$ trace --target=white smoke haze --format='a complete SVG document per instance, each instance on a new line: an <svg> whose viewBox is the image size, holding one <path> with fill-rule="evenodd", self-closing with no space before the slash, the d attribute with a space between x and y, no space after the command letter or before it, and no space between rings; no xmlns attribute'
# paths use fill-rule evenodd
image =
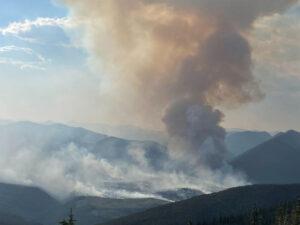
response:
<svg viewBox="0 0 300 225"><path fill-rule="evenodd" d="M172 159L164 155L165 148L150 143L148 151L145 144L138 142L129 142L117 148L113 147L118 145L119 139L113 139L86 131L55 125L46 126L24 123L14 123L0 127L0 141L1 145L0 152L1 156L0 161L0 178L1 182L21 184L40 187L59 198L64 199L74 195L92 195L105 197L122 198L161 197L156 194L157 191L188 187L208 192L245 183L241 175L234 178L228 175L223 176L221 171L213 172L204 168L195 169L186 162ZM68 140L73 137L78 143ZM92 150L95 143L96 148Z"/></svg>

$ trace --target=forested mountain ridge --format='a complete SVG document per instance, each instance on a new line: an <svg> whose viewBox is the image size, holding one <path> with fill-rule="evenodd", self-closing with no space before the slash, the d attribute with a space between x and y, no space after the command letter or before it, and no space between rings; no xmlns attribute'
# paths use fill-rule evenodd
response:
<svg viewBox="0 0 300 225"><path fill-rule="evenodd" d="M144 212L118 219L103 224L108 225L149 225L153 224L160 225L180 225L185 224L189 221L207 222L212 220L217 217L236 215L247 213L252 210L253 206L255 205L259 208L275 207L282 202L294 201L300 193L300 184L289 185L255 185L233 188L213 194L204 195L183 201L174 203L148 210Z"/></svg>

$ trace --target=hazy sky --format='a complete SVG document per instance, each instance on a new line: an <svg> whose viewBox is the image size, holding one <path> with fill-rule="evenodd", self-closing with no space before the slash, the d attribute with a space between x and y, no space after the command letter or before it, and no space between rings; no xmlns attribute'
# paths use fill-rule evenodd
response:
<svg viewBox="0 0 300 225"><path fill-rule="evenodd" d="M112 110L107 110L110 106L110 102L105 101L109 86L106 81L107 74L101 70L101 62L95 62L91 56L82 37L83 28L80 20L76 21L70 19L68 8L48 0L12 0L8 1L1 1L0 16L0 119L43 121L50 120L61 122L73 121L84 122L101 122L138 125L143 118L135 118L134 114L125 114L121 118L118 111L114 115L114 110L123 111L115 105ZM271 16L262 18L255 22L254 28L250 36L250 41L253 50L254 74L261 83L265 98L261 100L236 109L222 108L226 115L224 123L224 127L266 130L275 130L300 129L300 22L300 4L298 4L283 14L275 14ZM122 97L115 93L115 102L122 101ZM147 124L147 128L159 128L155 125Z"/></svg>

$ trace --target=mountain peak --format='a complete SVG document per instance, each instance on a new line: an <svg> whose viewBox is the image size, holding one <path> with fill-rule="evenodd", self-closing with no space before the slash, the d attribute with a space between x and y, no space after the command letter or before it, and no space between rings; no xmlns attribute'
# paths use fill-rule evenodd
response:
<svg viewBox="0 0 300 225"><path fill-rule="evenodd" d="M300 135L300 133L294 130L289 130L284 134L293 135Z"/></svg>
<svg viewBox="0 0 300 225"><path fill-rule="evenodd" d="M249 150L243 154L235 158L231 163L233 167L237 170L244 172L253 183L272 183L276 184L289 183L300 183L300 177L299 173L294 172L299 171L300 167L299 165L300 151L300 133L294 130L290 130L286 132L276 136L265 142Z"/></svg>

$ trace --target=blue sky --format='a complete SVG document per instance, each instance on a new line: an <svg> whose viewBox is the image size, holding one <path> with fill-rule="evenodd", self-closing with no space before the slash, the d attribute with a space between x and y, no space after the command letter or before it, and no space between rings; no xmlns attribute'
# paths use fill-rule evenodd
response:
<svg viewBox="0 0 300 225"><path fill-rule="evenodd" d="M0 8L0 72L0 90L1 118L5 119L42 121L47 118L58 121L66 121L74 119L84 120L84 107L91 108L92 106L86 104L87 100L79 100L83 98L92 100L96 94L89 96L91 89L96 90L98 84L90 74L87 68L86 61L88 54L85 49L73 45L72 40L72 35L68 34L71 31L62 27L66 22L68 14L67 8L47 0L12 0L3 2ZM78 113L73 119L74 111Z"/></svg>
<svg viewBox="0 0 300 225"><path fill-rule="evenodd" d="M20 21L24 21L26 19L33 20L38 17L65 17L68 13L68 9L62 5L54 4L48 0L11 0L7 1L2 1L2 7L0 7L0 16L1 14L0 26L5 26L12 22Z"/></svg>
<svg viewBox="0 0 300 225"><path fill-rule="evenodd" d="M86 54L83 49L64 47L61 46L70 44L70 37L67 35L65 30L57 26L42 26L38 27L32 26L30 31L25 32L21 32L17 35L13 34L0 35L1 46L8 46L10 45L29 48L31 49L45 58L51 60L51 66L56 63L59 64L63 61L64 66L78 64L78 60L82 61ZM0 26L3 27L7 27L11 24L16 23L25 23L26 20L30 21L34 21L38 18L52 18L53 20L67 17L68 13L68 9L59 4L55 4L48 0L29 0L23 1L17 0L5 1L4 7L0 8L1 21ZM16 59L20 59L18 56L20 52L14 51L16 55ZM27 54L29 58L33 56ZM36 41L27 41L31 39ZM43 67L47 66L46 62ZM10 54L14 54L11 51Z"/></svg>
<svg viewBox="0 0 300 225"><path fill-rule="evenodd" d="M41 121L52 120L60 122L74 121L83 122L107 122L108 117L102 116L105 101L106 87L101 84L105 76L103 72L95 71L94 63L85 41L81 36L82 30L70 22L69 9L49 0L10 0L1 2L0 18L0 119L25 120ZM223 109L227 115L224 123L225 127L267 130L284 130L292 128L300 130L300 124L298 117L300 110L300 66L300 26L298 22L300 18L300 8L299 3L283 15L275 15L261 19L255 24L251 40L255 65L255 73L261 82L266 98L260 102L253 103L238 109ZM116 123L125 124L130 124L133 120L121 120Z"/></svg>

